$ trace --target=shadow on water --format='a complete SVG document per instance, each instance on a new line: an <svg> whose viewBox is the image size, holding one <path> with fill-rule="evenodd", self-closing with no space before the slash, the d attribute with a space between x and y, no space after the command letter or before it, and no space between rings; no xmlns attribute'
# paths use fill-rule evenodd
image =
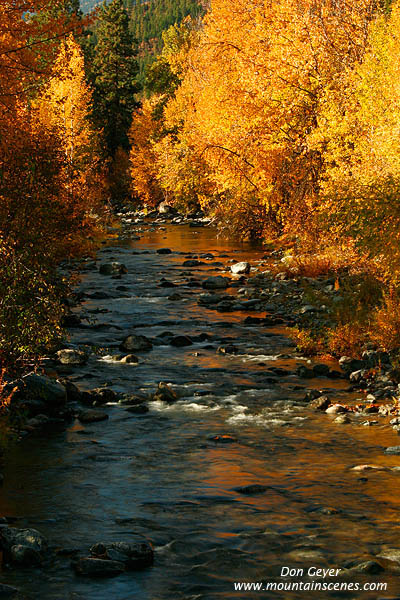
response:
<svg viewBox="0 0 400 600"><path fill-rule="evenodd" d="M361 476L350 468L363 462L397 467L397 456L385 456L382 448L399 443L396 435L383 426L364 427L359 424L335 425L328 416L308 412L303 402L305 382L292 374L299 362L283 329L244 326L245 312L221 313L197 305L202 278L223 273L228 261L248 259L263 270L262 250L238 242L217 239L212 229L169 225L166 230L144 231L141 240L102 249L98 261L118 260L126 265L129 273L119 280L102 277L97 270L85 272L79 289L87 294L103 291L110 297L100 300L87 298L77 310L95 326L70 330L72 344L109 348L109 356L117 352L121 340L133 331L158 341L151 352L140 354L139 365L123 364L93 353L87 365L71 375L86 390L108 383L117 391L129 393L153 391L160 380L174 384L180 396L175 405L152 402L149 414L138 416L127 413L122 406L106 406L110 421L84 426L76 422L65 432L42 438L27 438L9 454L0 501L1 513L17 518L16 525L37 527L48 537L54 547L87 550L95 541L126 540L133 532L147 536L156 548L155 566L148 570L102 581L86 580L74 576L67 558L60 558L49 569L3 573L3 581L21 588L28 598L92 600L168 599L199 600L258 598L295 599L309 597L305 592L234 592L234 581L274 581L283 566L340 568L349 560L364 561L388 548L399 548L400 471L382 471ZM174 348L161 341L163 332L178 334L207 334L208 339L184 348ZM391 569L380 575L343 575L339 581L388 581L388 596L396 594L398 577ZM326 592L312 595L317 598L379 598L379 592ZM340 398L346 399L345 383L321 379L306 384L319 388L333 388ZM183 267L185 256L212 252L213 258L204 259L204 266ZM271 365L287 370L275 383L266 376ZM217 353L219 345L234 343L238 349L236 356ZM230 444L217 444L210 438L225 433L237 441ZM237 490L258 483L260 494L249 495ZM159 287L162 276L180 289ZM154 251L169 246L174 253L161 256ZM179 301L169 299L176 290L183 296Z"/></svg>

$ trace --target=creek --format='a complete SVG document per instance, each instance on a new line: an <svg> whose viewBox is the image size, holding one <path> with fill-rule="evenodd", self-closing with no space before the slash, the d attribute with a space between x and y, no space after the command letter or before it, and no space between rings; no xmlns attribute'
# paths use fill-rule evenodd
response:
<svg viewBox="0 0 400 600"><path fill-rule="evenodd" d="M82 390L108 385L118 393L153 393L160 381L170 383L179 395L176 403L150 402L148 414L131 414L120 403L101 407L110 415L107 421L85 425L76 420L64 432L55 431L41 437L29 436L10 450L4 472L5 480L0 499L0 514L16 518L15 525L38 528L56 548L87 549L97 541L128 540L132 533L145 535L155 547L154 567L103 581L75 576L68 557L59 556L48 568L4 571L2 581L20 588L27 598L46 600L202 600L264 598L280 600L314 598L365 598L396 597L399 587L397 570L392 568L378 575L358 572L339 577L337 581L388 582L387 592L234 592L234 582L283 581L278 577L283 566L295 569L336 569L370 560L375 556L400 547L400 470L359 473L351 468L367 462L395 468L399 457L384 455L384 447L398 445L398 435L383 424L365 428L360 422L344 425L335 424L331 416L310 410L304 402L306 388L326 389L341 402L353 396L346 380L321 378L304 381L296 375L296 368L306 360L297 355L284 327L244 324L245 317L266 316L255 311L218 312L197 304L203 278L221 274L231 261L247 260L262 270L264 250L256 246L217 238L214 228L167 224L165 228L146 226L139 239L111 243L98 252L98 263L114 260L125 264L128 272L119 279L103 276L95 268L84 271L77 289L87 295L74 311L87 318L85 327L70 328L70 343L94 349L86 366L62 369ZM122 364L114 358L123 339L131 333L148 336L154 343L152 351L138 352L139 364ZM181 348L169 345L167 333L195 337L207 333L207 338ZM218 348L231 344L238 348L235 354L217 352ZM204 264L188 268L182 262L195 257ZM157 254L156 249L170 247L171 254ZM177 285L163 288L162 278ZM96 300L96 292L105 292L108 297ZM223 292L237 294L238 286ZM270 368L279 368L275 377Z"/></svg>

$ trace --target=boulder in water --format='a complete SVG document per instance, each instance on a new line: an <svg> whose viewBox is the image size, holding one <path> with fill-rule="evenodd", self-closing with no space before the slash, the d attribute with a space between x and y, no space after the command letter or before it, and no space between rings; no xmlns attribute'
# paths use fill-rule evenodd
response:
<svg viewBox="0 0 400 600"><path fill-rule="evenodd" d="M60 363L64 365L79 366L86 364L88 360L88 357L86 353L82 351L71 349L62 349L57 352L57 356Z"/></svg>
<svg viewBox="0 0 400 600"><path fill-rule="evenodd" d="M153 345L150 339L145 336L139 335L130 335L122 342L120 346L120 350L130 352L152 350Z"/></svg>
<svg viewBox="0 0 400 600"><path fill-rule="evenodd" d="M114 276L118 275L125 274L128 272L126 266L118 262L113 262L109 263L104 263L100 265L99 272L100 274L108 276Z"/></svg>
<svg viewBox="0 0 400 600"><path fill-rule="evenodd" d="M231 272L236 275L241 274L248 274L250 271L250 263L244 261L235 264L231 266Z"/></svg>
<svg viewBox="0 0 400 600"><path fill-rule="evenodd" d="M152 547L148 541L138 537L128 542L97 543L89 549L91 554L96 557L109 559L109 560L121 562L124 566L126 570L139 570L151 566L154 561L154 552Z"/></svg>
<svg viewBox="0 0 400 600"><path fill-rule="evenodd" d="M89 557L79 559L72 564L77 574L88 577L99 578L104 578L117 576L125 571L124 563L112 560Z"/></svg>
<svg viewBox="0 0 400 600"><path fill-rule="evenodd" d="M108 414L98 410L91 409L82 411L79 415L79 421L85 424L104 421L109 419Z"/></svg>
<svg viewBox="0 0 400 600"><path fill-rule="evenodd" d="M230 281L228 278L221 276L212 276L203 281L202 286L205 289L225 289L230 286Z"/></svg>
<svg viewBox="0 0 400 600"><path fill-rule="evenodd" d="M165 402L170 404L176 402L177 398L177 395L173 389L167 384L163 382L159 382L157 390L153 396L153 401L160 401Z"/></svg>

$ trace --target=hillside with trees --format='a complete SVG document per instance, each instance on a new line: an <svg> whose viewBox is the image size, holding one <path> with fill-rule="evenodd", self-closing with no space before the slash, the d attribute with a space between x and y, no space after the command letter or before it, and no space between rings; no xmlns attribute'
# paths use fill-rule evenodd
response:
<svg viewBox="0 0 400 600"><path fill-rule="evenodd" d="M146 69L154 60L161 50L162 46L162 33L176 23L180 23L188 16L196 18L204 14L204 0L124 0L124 4L129 16L129 24L130 30L138 46L139 81L144 84ZM81 8L85 14L102 4L99 0L81 0Z"/></svg>

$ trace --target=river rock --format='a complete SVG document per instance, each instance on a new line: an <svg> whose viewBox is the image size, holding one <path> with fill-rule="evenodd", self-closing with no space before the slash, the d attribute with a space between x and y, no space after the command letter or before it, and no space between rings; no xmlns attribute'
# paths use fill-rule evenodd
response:
<svg viewBox="0 0 400 600"><path fill-rule="evenodd" d="M339 404L335 404L326 409L326 414L337 414L346 413L347 411L347 409L343 406Z"/></svg>
<svg viewBox="0 0 400 600"><path fill-rule="evenodd" d="M361 369L350 373L349 378L352 383L359 383L365 378L368 373L369 372L365 369Z"/></svg>
<svg viewBox="0 0 400 600"><path fill-rule="evenodd" d="M90 409L81 412L78 417L81 423L86 424L108 420L109 418L108 414L98 410Z"/></svg>
<svg viewBox="0 0 400 600"><path fill-rule="evenodd" d="M242 261L231 266L231 272L236 275L241 274L248 274L250 271L250 263Z"/></svg>
<svg viewBox="0 0 400 600"><path fill-rule="evenodd" d="M91 554L96 557L107 558L111 560L116 560L123 563L126 570L139 570L151 566L154 561L154 552L152 547L148 541L138 537L129 542L98 543L90 548Z"/></svg>
<svg viewBox="0 0 400 600"><path fill-rule="evenodd" d="M85 557L73 562L73 566L77 574L88 577L99 578L104 578L117 576L125 571L125 566L123 562L116 561L91 557Z"/></svg>
<svg viewBox="0 0 400 600"><path fill-rule="evenodd" d="M185 299L183 298L185 297L178 293L174 293L169 296L168 295L168 300L171 301L179 301Z"/></svg>
<svg viewBox="0 0 400 600"><path fill-rule="evenodd" d="M151 340L145 336L141 335L130 335L122 342L120 346L120 350L130 352L151 350L153 347Z"/></svg>
<svg viewBox="0 0 400 600"><path fill-rule="evenodd" d="M228 278L221 276L212 276L203 281L202 286L205 289L225 289L230 285L230 281Z"/></svg>
<svg viewBox="0 0 400 600"><path fill-rule="evenodd" d="M335 420L334 418L334 423L339 424L347 424L351 422L351 420L348 415L344 414L343 415L339 415Z"/></svg>
<svg viewBox="0 0 400 600"><path fill-rule="evenodd" d="M390 357L388 353L383 351L368 350L363 352L362 357L365 362L366 362L368 367L373 367L382 366L391 367L391 362Z"/></svg>
<svg viewBox="0 0 400 600"><path fill-rule="evenodd" d="M362 573L372 574L373 575L382 573L385 569L384 568L381 564L376 561L371 560L359 564L354 567L350 570Z"/></svg>
<svg viewBox="0 0 400 600"><path fill-rule="evenodd" d="M172 250L168 248L160 248L156 250L157 254L164 255L171 254L172 252Z"/></svg>
<svg viewBox="0 0 400 600"><path fill-rule="evenodd" d="M175 214L177 213L176 209L165 201L163 201L158 205L157 210L159 214L165 214L163 215L170 214Z"/></svg>
<svg viewBox="0 0 400 600"><path fill-rule="evenodd" d="M303 365L302 365L298 367L296 372L299 377L304 378L311 378L315 377L314 370Z"/></svg>
<svg viewBox="0 0 400 600"><path fill-rule="evenodd" d="M215 294L201 294L198 300L198 305L208 306L220 303L221 302L221 298L225 298L226 297L221 297L221 295Z"/></svg>
<svg viewBox="0 0 400 600"><path fill-rule="evenodd" d="M73 401L80 401L82 397L82 393L80 389L71 381L67 379L65 379L60 381L65 387L67 396L67 400L68 402Z"/></svg>
<svg viewBox="0 0 400 600"><path fill-rule="evenodd" d="M309 404L310 408L312 408L315 410L325 410L329 407L331 402L328 397L329 396L321 396L318 398L314 398Z"/></svg>
<svg viewBox="0 0 400 600"><path fill-rule="evenodd" d="M323 394L322 391L314 389L311 389L307 390L304 398L304 402L309 402L309 403L313 400L319 398L324 395Z"/></svg>
<svg viewBox="0 0 400 600"><path fill-rule="evenodd" d="M126 266L118 262L112 262L110 263L104 263L100 265L99 269L99 273L103 275L110 276L114 276L118 275L125 274L128 272Z"/></svg>
<svg viewBox="0 0 400 600"><path fill-rule="evenodd" d="M47 541L41 533L34 529L23 529L11 528L7 526L0 526L0 546L3 551L6 559L15 564L23 566L33 566L41 563L47 550L48 546Z"/></svg>
<svg viewBox="0 0 400 600"><path fill-rule="evenodd" d="M86 353L82 351L71 349L62 349L57 352L57 356L60 363L64 365L80 366L86 364L88 360L88 357Z"/></svg>
<svg viewBox="0 0 400 600"><path fill-rule="evenodd" d="M121 363L130 364L135 364L139 363L139 361L138 357L133 354L129 354L125 356L120 360Z"/></svg>
<svg viewBox="0 0 400 600"><path fill-rule="evenodd" d="M313 366L313 372L316 377L321 376L329 376L330 372L331 372L329 366L325 364L321 363L322 364L317 364Z"/></svg>
<svg viewBox="0 0 400 600"><path fill-rule="evenodd" d="M352 468L351 470L356 471L388 471L391 469L388 467L380 465L368 464L364 464L362 465L358 465Z"/></svg>
<svg viewBox="0 0 400 600"><path fill-rule="evenodd" d="M46 415L39 414L35 417L27 420L25 424L24 429L27 430L38 429L43 428L50 424L53 420L52 420Z"/></svg>
<svg viewBox="0 0 400 600"><path fill-rule="evenodd" d="M264 324L265 320L262 318L257 317L247 316L244 321L244 324L247 325L259 325Z"/></svg>
<svg viewBox="0 0 400 600"><path fill-rule="evenodd" d="M387 447L385 450L385 454L394 455L400 455L400 446L393 446L391 447Z"/></svg>
<svg viewBox="0 0 400 600"><path fill-rule="evenodd" d="M364 361L346 356L342 356L339 360L339 364L342 369L347 373L350 374L350 373L364 369L366 365Z"/></svg>
<svg viewBox="0 0 400 600"><path fill-rule="evenodd" d="M39 412L43 412L43 409L56 410L65 405L67 399L66 388L60 382L43 375L39 375L35 373L31 373L16 382L10 384L10 393L15 386L16 391L13 397L13 401L26 403L33 408L37 407Z"/></svg>
<svg viewBox="0 0 400 600"><path fill-rule="evenodd" d="M386 547L380 550L382 551L376 557L381 558L400 564L400 549L396 548L390 548Z"/></svg>
<svg viewBox="0 0 400 600"><path fill-rule="evenodd" d="M108 403L113 403L118 401L118 395L115 391L110 388L106 387L102 387L100 388L96 388L92 390L88 391L81 392L81 401L86 404L91 406L95 406L104 405Z"/></svg>
<svg viewBox="0 0 400 600"><path fill-rule="evenodd" d="M206 264L205 262L194 259L188 259L190 260L185 260L182 265L182 266L187 267L194 267L201 266Z"/></svg>
<svg viewBox="0 0 400 600"><path fill-rule="evenodd" d="M225 346L220 346L217 350L218 353L221 354L236 354L238 353L238 349L235 345L231 344L229 344Z"/></svg>
<svg viewBox="0 0 400 600"><path fill-rule="evenodd" d="M10 553L9 557L12 563L17 565L24 566L37 566L41 564L42 558L39 552L32 548L24 545L19 544L11 547Z"/></svg>
<svg viewBox="0 0 400 600"><path fill-rule="evenodd" d="M175 335L170 341L170 345L177 347L184 347L189 346L193 344L192 340L187 336L183 335Z"/></svg>
<svg viewBox="0 0 400 600"><path fill-rule="evenodd" d="M167 384L163 382L160 382L156 391L152 399L155 401L160 401L165 402L170 404L176 402L177 398L177 395L173 389Z"/></svg>

